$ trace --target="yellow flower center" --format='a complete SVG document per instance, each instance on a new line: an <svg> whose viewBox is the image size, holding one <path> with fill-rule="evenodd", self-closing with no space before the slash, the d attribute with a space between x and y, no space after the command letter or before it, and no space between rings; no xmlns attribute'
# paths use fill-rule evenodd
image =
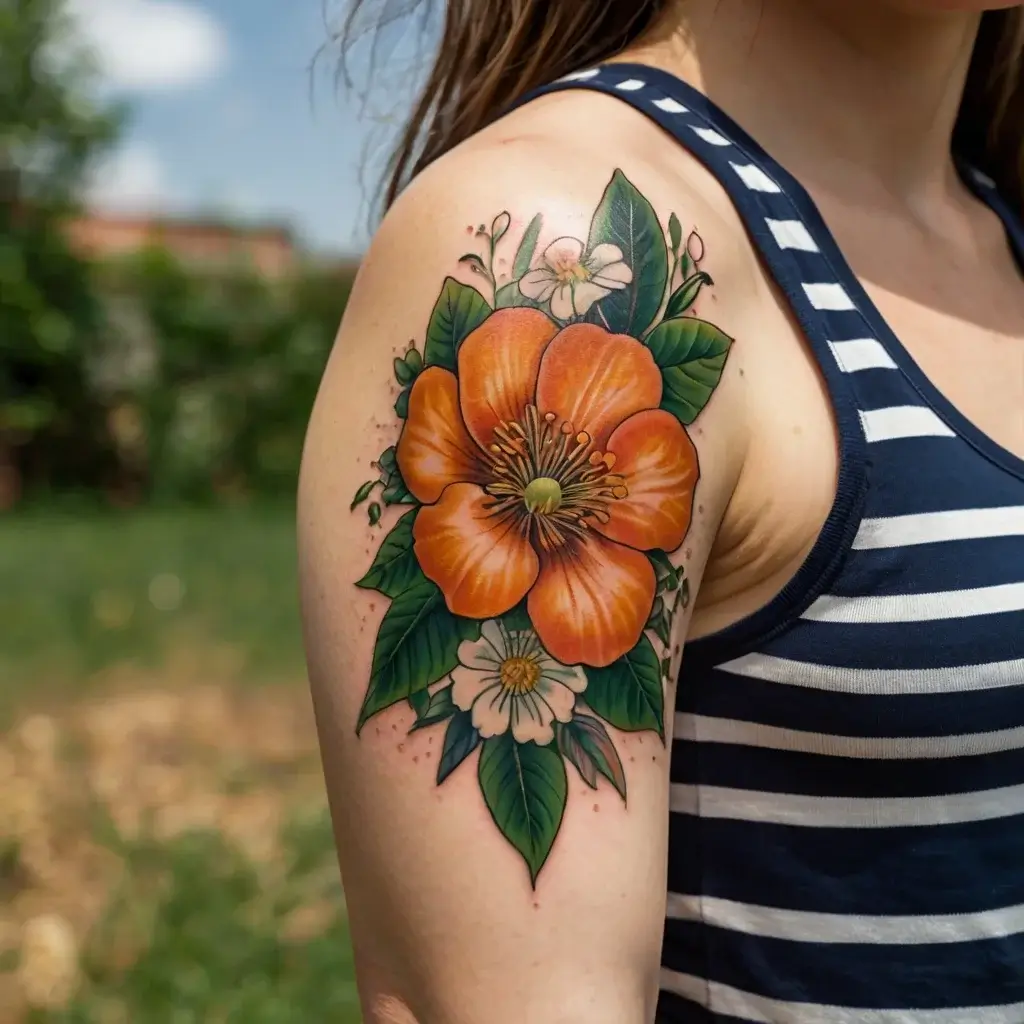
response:
<svg viewBox="0 0 1024 1024"><path fill-rule="evenodd" d="M485 490L495 499L492 513L513 517L520 530L544 550L551 550L582 536L593 522L607 523L609 505L628 494L624 478L613 472L615 454L597 451L588 432L576 430L570 422L562 421L552 412L541 415L536 406L527 406L521 420L500 424L495 430L494 440L489 449L492 478Z"/></svg>
<svg viewBox="0 0 1024 1024"><path fill-rule="evenodd" d="M589 280L591 274L583 264L578 262L562 263L553 267L555 275L560 284L564 285Z"/></svg>
<svg viewBox="0 0 1024 1024"><path fill-rule="evenodd" d="M527 657L513 656L502 662L499 672L502 687L517 696L532 691L539 681L541 673L539 665L536 661Z"/></svg>
<svg viewBox="0 0 1024 1024"><path fill-rule="evenodd" d="M542 514L549 514L558 510L562 502L562 491L558 481L550 477L539 477L530 481L523 491L523 499L527 508L531 513Z"/></svg>

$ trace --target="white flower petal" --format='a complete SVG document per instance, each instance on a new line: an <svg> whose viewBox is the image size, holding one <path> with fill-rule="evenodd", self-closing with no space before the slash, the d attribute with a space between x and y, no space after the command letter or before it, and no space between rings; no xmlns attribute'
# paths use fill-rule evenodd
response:
<svg viewBox="0 0 1024 1024"><path fill-rule="evenodd" d="M481 629L481 640L489 645L495 655L503 660L508 654L506 636L499 622L493 618L483 623Z"/></svg>
<svg viewBox="0 0 1024 1024"><path fill-rule="evenodd" d="M568 320L575 314L576 310L573 303L572 286L567 283L557 288L551 298L551 312L557 319ZM580 285L576 287L578 295Z"/></svg>
<svg viewBox="0 0 1024 1024"><path fill-rule="evenodd" d="M539 302L547 301L557 286L558 282L557 277L550 269L545 267L528 272L519 280L519 289L524 296Z"/></svg>
<svg viewBox="0 0 1024 1024"><path fill-rule="evenodd" d="M582 667L578 665L567 666L555 661L546 656L541 665L541 676L542 680L558 683L567 687L576 693L581 693L586 689L587 679Z"/></svg>
<svg viewBox="0 0 1024 1024"><path fill-rule="evenodd" d="M609 265L594 273L591 280L595 283L612 290L622 288L629 284L633 278L632 272L625 262L617 262Z"/></svg>
<svg viewBox="0 0 1024 1024"><path fill-rule="evenodd" d="M574 298L575 310L577 314L583 314L597 301L609 294L609 289L603 287L592 281L587 281L576 284ZM554 303L551 308L554 312Z"/></svg>
<svg viewBox="0 0 1024 1024"><path fill-rule="evenodd" d="M619 247L610 243L601 243L591 252L586 261L587 267L592 273L596 273L609 265L623 261L623 253Z"/></svg>
<svg viewBox="0 0 1024 1024"><path fill-rule="evenodd" d="M570 236L562 236L551 243L544 251L543 258L550 267L556 270L565 269L579 264L582 258L584 246L580 240ZM617 258L621 260L621 251Z"/></svg>
<svg viewBox="0 0 1024 1024"><path fill-rule="evenodd" d="M561 722L567 722L571 719L577 695L567 686L559 682L551 682L543 679L534 691L546 704L551 714Z"/></svg>
<svg viewBox="0 0 1024 1024"><path fill-rule="evenodd" d="M491 688L498 686L496 673L478 670L459 665L450 673L453 682L452 691L452 702L463 711L467 711L477 703L482 694Z"/></svg>
<svg viewBox="0 0 1024 1024"><path fill-rule="evenodd" d="M472 707L472 722L482 737L487 738L503 734L507 731L513 706L515 701L506 694L500 686L495 685L492 689L485 690L474 703Z"/></svg>
<svg viewBox="0 0 1024 1024"><path fill-rule="evenodd" d="M538 700L536 692L520 696L515 700L511 718L513 736L520 743L533 741L540 745L550 744L554 738L554 732L552 724L554 717L552 710L544 701Z"/></svg>

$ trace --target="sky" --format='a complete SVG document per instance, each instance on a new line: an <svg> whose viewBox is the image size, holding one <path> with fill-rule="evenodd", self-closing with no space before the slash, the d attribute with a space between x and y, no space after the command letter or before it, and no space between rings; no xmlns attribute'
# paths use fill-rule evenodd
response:
<svg viewBox="0 0 1024 1024"><path fill-rule="evenodd" d="M393 125L410 107L413 89L409 72L423 36L405 21L385 33L381 55L389 82L378 80L368 112L364 101L334 84L337 48L329 48L314 68L314 59L325 44L330 47L329 24L337 23L341 0L311 0L67 0L78 29L95 52L105 94L126 101L131 115L118 148L96 169L89 191L92 205L115 212L222 213L246 219L289 223L308 247L341 253L359 253L368 236L375 182ZM364 81L368 52L365 46L356 53L356 70Z"/></svg>

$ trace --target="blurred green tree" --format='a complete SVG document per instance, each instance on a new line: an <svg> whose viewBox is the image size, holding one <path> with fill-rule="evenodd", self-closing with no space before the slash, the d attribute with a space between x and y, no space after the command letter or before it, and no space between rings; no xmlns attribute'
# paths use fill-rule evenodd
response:
<svg viewBox="0 0 1024 1024"><path fill-rule="evenodd" d="M74 209L95 158L116 140L124 110L98 100L96 68L76 32L63 0L0 0L0 507L11 502L22 485L61 488L80 486L102 477L111 459L103 413L87 385L88 352L99 328L99 312L90 283L90 268L70 250L61 222Z"/></svg>

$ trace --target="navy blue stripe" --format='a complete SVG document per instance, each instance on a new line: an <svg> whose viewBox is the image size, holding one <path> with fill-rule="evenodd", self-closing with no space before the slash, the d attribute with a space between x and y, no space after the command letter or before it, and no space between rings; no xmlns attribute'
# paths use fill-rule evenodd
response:
<svg viewBox="0 0 1024 1024"><path fill-rule="evenodd" d="M918 438L909 440L879 442L869 445L870 485L863 513L866 518L976 507L999 507L1024 504L1024 493L1019 482L989 463L972 456L970 448L961 442L950 438Z"/></svg>
<svg viewBox="0 0 1024 1024"><path fill-rule="evenodd" d="M789 826L719 819L698 819L685 814L671 814L670 823L669 889L673 892L705 894L741 902L828 913L872 915L907 915L967 913L1024 904L1024 816L939 826L881 829L843 829Z"/></svg>
<svg viewBox="0 0 1024 1024"><path fill-rule="evenodd" d="M741 1018L712 1012L701 1006L668 992L660 992L655 1020L655 1024L736 1024L736 1022L747 1022L750 1018Z"/></svg>
<svg viewBox="0 0 1024 1024"><path fill-rule="evenodd" d="M687 971L686 958L677 954L676 942L688 931L701 932L711 949L711 980L780 1000L881 1009L905 1008L930 1009L1009 1003L1024 999L1024 935L965 943L902 946L858 944L802 943L735 933L694 922L669 921L666 929L667 949L664 965L674 970Z"/></svg>
<svg viewBox="0 0 1024 1024"><path fill-rule="evenodd" d="M676 740L673 744L671 766L673 782L718 786L766 792L831 797L883 798L888 797L924 797L983 791L1024 783L1024 748L992 754L934 759L892 760L850 758L714 743ZM1024 700L1024 691L1019 691L1018 699Z"/></svg>
<svg viewBox="0 0 1024 1024"><path fill-rule="evenodd" d="M831 589L832 593L880 596L893 594L930 593L956 589L973 589L1024 581L1024 534L1011 536L928 543L901 548L855 550L850 553L843 576Z"/></svg>
<svg viewBox="0 0 1024 1024"><path fill-rule="evenodd" d="M993 731L1024 726L1024 698L1019 687L937 694L910 694L888 695L849 694L781 684L719 672L701 688L684 683L679 692L677 710L823 734L870 737L901 736L934 736Z"/></svg>

